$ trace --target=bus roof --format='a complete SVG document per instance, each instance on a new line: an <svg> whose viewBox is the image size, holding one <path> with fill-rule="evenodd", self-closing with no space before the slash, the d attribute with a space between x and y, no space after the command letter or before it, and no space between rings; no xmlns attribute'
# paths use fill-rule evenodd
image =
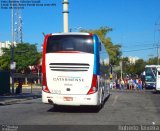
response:
<svg viewBox="0 0 160 131"><path fill-rule="evenodd" d="M82 32L69 32L65 33L52 33L52 35L90 35L90 33Z"/></svg>
<svg viewBox="0 0 160 131"><path fill-rule="evenodd" d="M156 68L160 67L160 65L146 65L145 68L150 67L156 67Z"/></svg>

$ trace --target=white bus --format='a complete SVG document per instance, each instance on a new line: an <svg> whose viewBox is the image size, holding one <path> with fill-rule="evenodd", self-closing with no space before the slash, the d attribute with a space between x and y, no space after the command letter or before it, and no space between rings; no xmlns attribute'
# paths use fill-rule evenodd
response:
<svg viewBox="0 0 160 131"><path fill-rule="evenodd" d="M156 65L146 65L145 68L145 78L144 87L147 89L155 89L156 87Z"/></svg>
<svg viewBox="0 0 160 131"><path fill-rule="evenodd" d="M160 65L146 65L145 68L145 88L151 88L156 90L156 91L160 90L160 75L159 77L160 73L159 75L160 71L159 73L160 69Z"/></svg>
<svg viewBox="0 0 160 131"><path fill-rule="evenodd" d="M156 91L160 91L160 64L158 68L157 66L157 70L156 81Z"/></svg>
<svg viewBox="0 0 160 131"><path fill-rule="evenodd" d="M57 33L51 34L45 36L43 47L42 66L42 103L49 103L55 105L79 106L83 105L94 106L99 108L104 103L105 98L109 96L109 84L107 81L109 74L109 57L106 51L104 46L99 39L97 35L88 33Z"/></svg>

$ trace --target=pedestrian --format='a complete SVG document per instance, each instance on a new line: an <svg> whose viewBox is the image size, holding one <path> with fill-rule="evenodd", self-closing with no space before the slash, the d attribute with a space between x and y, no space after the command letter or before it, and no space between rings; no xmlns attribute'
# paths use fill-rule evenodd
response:
<svg viewBox="0 0 160 131"><path fill-rule="evenodd" d="M114 82L110 81L110 89L113 89L113 83Z"/></svg>
<svg viewBox="0 0 160 131"><path fill-rule="evenodd" d="M137 87L137 80L135 78L133 81L133 87L136 91Z"/></svg>
<svg viewBox="0 0 160 131"><path fill-rule="evenodd" d="M119 89L121 90L122 89L121 80L120 78L119 80Z"/></svg>
<svg viewBox="0 0 160 131"><path fill-rule="evenodd" d="M124 79L124 88L127 89L127 85L128 83L127 79Z"/></svg>
<svg viewBox="0 0 160 131"><path fill-rule="evenodd" d="M116 88L119 89L119 79L117 79L116 82Z"/></svg>
<svg viewBox="0 0 160 131"><path fill-rule="evenodd" d="M137 90L139 90L138 85L139 78L136 78L136 86Z"/></svg>
<svg viewBox="0 0 160 131"><path fill-rule="evenodd" d="M116 82L114 80L113 84L113 88L116 89Z"/></svg>
<svg viewBox="0 0 160 131"><path fill-rule="evenodd" d="M129 90L132 90L133 82L132 78L130 78L129 81Z"/></svg>
<svg viewBox="0 0 160 131"><path fill-rule="evenodd" d="M16 94L18 94L22 93L22 83L20 79L18 82L18 86L16 88Z"/></svg>
<svg viewBox="0 0 160 131"><path fill-rule="evenodd" d="M138 81L138 90L141 91L142 89L142 82L140 78Z"/></svg>
<svg viewBox="0 0 160 131"><path fill-rule="evenodd" d="M121 83L121 89L124 90L124 80L122 78Z"/></svg>

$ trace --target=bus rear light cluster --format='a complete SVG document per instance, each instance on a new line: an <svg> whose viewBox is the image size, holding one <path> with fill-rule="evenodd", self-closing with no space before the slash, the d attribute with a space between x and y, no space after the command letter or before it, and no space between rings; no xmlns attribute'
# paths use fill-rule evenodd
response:
<svg viewBox="0 0 160 131"><path fill-rule="evenodd" d="M97 92L98 88L97 83L97 75L93 75L92 80L92 84L90 89L87 94L89 95L90 94L95 94L93 93Z"/></svg>
<svg viewBox="0 0 160 131"><path fill-rule="evenodd" d="M47 74L43 73L42 80L42 90L45 92L50 93L49 89L48 88L46 79L46 75Z"/></svg>

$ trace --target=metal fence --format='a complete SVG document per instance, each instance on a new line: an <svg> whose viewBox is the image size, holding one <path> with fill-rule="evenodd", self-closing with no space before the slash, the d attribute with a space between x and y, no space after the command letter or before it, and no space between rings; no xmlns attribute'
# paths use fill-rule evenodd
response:
<svg viewBox="0 0 160 131"><path fill-rule="evenodd" d="M14 73L14 78L15 84L17 81L17 84L20 80L23 84L32 84L30 83L34 84L32 83L37 84L41 84L41 73L36 73L32 74L34 73L28 74Z"/></svg>

